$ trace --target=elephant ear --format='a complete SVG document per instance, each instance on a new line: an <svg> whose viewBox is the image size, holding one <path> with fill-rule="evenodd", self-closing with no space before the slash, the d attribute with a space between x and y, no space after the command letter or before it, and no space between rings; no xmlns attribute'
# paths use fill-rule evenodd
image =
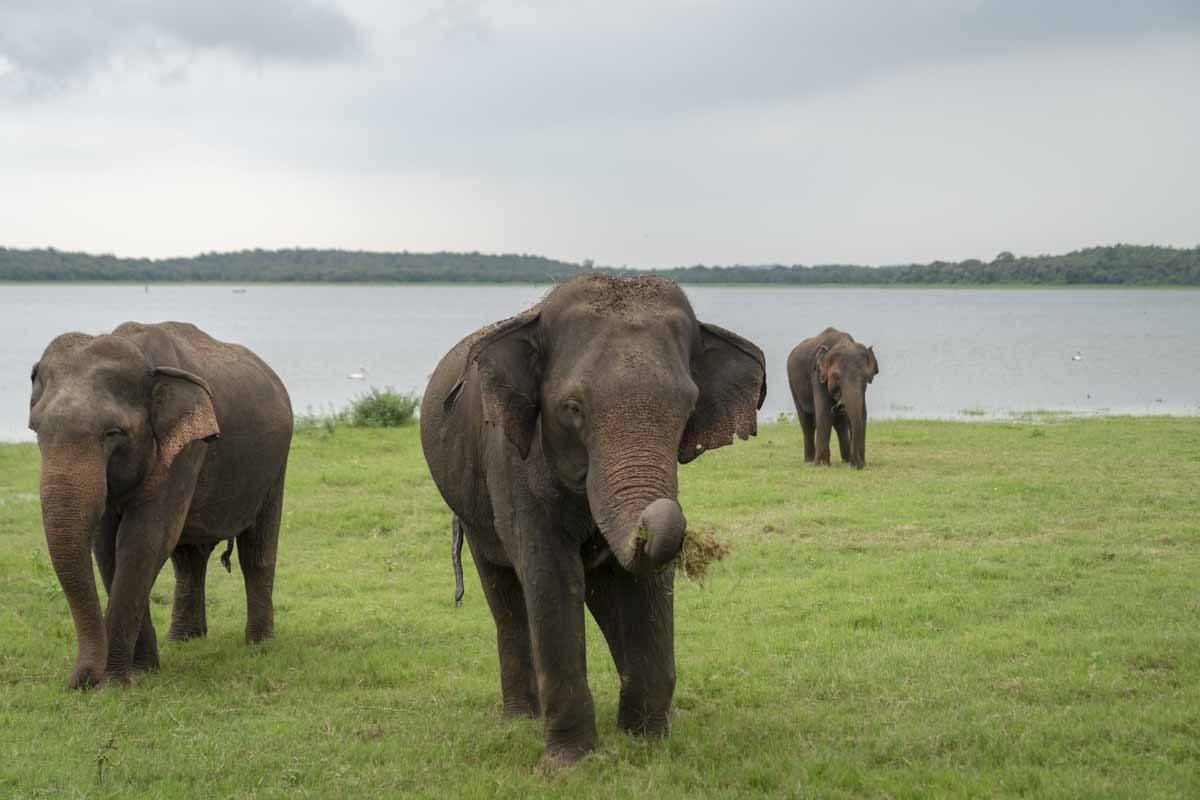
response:
<svg viewBox="0 0 1200 800"><path fill-rule="evenodd" d="M693 356L692 373L699 392L695 408L684 430L678 456L680 463L688 463L707 450L718 448L732 443L735 436L744 440L757 433L757 411L762 405L766 395L765 359L761 350L751 342L716 325L699 323L701 338L700 351Z"/></svg>
<svg viewBox="0 0 1200 800"><path fill-rule="evenodd" d="M448 411L457 401L473 365L478 369L484 418L486 423L501 426L507 440L516 447L522 459L528 458L539 412L541 376L540 354L536 339L536 326L541 309L535 308L481 330L471 344L461 374L444 401L444 408Z"/></svg>
<svg viewBox="0 0 1200 800"><path fill-rule="evenodd" d="M878 375L879 373L878 361L873 350L873 345L867 347L867 350L871 372L867 379L868 384L872 382L874 377Z"/></svg>
<svg viewBox="0 0 1200 800"><path fill-rule="evenodd" d="M818 381L822 384L827 384L830 370L832 366L832 359L830 355L830 349L828 345L823 345L818 348L814 357L814 371Z"/></svg>
<svg viewBox="0 0 1200 800"><path fill-rule="evenodd" d="M206 381L194 374L183 370L165 366L154 368L151 373L155 380L151 397L150 420L158 446L158 468L165 471L188 444L196 440L211 441L220 437L211 391Z"/></svg>

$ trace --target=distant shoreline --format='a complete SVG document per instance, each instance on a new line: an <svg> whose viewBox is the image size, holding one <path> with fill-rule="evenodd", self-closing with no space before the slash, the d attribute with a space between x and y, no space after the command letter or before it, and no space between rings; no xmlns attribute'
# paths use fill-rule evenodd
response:
<svg viewBox="0 0 1200 800"><path fill-rule="evenodd" d="M1144 245L1114 244L1054 255L1019 256L1003 251L987 262L977 259L872 266L847 264L760 263L756 264L669 266L642 269L596 264L590 259L574 262L527 254L489 254L477 252L371 252L325 249L247 250L162 259L129 258L45 249L15 249L0 247L0 282L257 283L514 285L551 285L579 275L610 275L628 277L655 274L688 286L740 286L989 288L1070 287L1200 287L1200 247L1185 248Z"/></svg>
<svg viewBox="0 0 1200 800"><path fill-rule="evenodd" d="M690 288L728 288L802 290L808 289L919 290L1065 290L1084 289L1114 291L1128 290L1183 291L1200 292L1200 285L1191 284L1087 283L1062 284L1032 283L821 283L722 282L702 281L695 282L664 276L682 286ZM357 287L366 286L553 287L557 282L540 281L366 280L174 280L162 279L142 281L97 279L43 280L13 280L0 277L0 285L52 286L57 285L90 286L222 286L234 288L249 288L259 286ZM659 274L648 270L646 274Z"/></svg>

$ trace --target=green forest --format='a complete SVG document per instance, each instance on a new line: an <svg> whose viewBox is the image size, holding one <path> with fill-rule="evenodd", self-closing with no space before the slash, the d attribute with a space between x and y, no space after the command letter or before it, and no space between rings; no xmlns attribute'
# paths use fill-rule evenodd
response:
<svg viewBox="0 0 1200 800"><path fill-rule="evenodd" d="M46 249L0 249L0 281L40 281L409 282L555 283L582 272L645 274L640 270L561 261L533 255L465 253L368 252L312 249L252 250L163 259L126 258ZM1200 249L1119 244L1079 250L1061 255L1016 256L1006 251L989 261L973 260L887 266L829 265L788 265L688 266L653 270L657 274L686 284L877 285L1091 285L1200 286Z"/></svg>

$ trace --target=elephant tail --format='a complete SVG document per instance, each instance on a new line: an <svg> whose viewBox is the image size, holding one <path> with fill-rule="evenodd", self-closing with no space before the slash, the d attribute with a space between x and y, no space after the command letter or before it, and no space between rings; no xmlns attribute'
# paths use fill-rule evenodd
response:
<svg viewBox="0 0 1200 800"><path fill-rule="evenodd" d="M231 573L231 555L235 545L236 537L228 540L226 548L224 552L220 557L220 562L227 572L227 573Z"/></svg>
<svg viewBox="0 0 1200 800"><path fill-rule="evenodd" d="M462 559L461 555L464 538L464 528L460 519L455 515L452 525L452 544L451 561L455 577L455 606L459 608L465 591L463 577Z"/></svg>

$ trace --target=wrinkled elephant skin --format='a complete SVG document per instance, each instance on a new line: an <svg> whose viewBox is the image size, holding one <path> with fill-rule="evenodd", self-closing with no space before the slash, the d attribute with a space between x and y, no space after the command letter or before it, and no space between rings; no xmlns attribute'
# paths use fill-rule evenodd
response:
<svg viewBox="0 0 1200 800"><path fill-rule="evenodd" d="M674 284L655 277L624 279L589 274L559 285L535 308L467 336L442 359L431 379L421 409L422 446L434 480L466 536L497 631L504 712L544 717L545 764L570 763L596 746L595 716L586 674L584 605L590 610L604 634L622 681L618 721L623 730L651 736L667 733L675 678L673 635L673 561L682 544L687 522L678 502L677 464L756 432L756 413L766 393L763 353L754 345L729 331L697 321L684 293Z"/></svg>
<svg viewBox="0 0 1200 800"><path fill-rule="evenodd" d="M67 685L82 689L105 680L128 684L135 672L158 667L157 639L148 609L151 586L167 558L172 560L177 578L169 638L184 639L206 635L204 588L208 557L219 542L235 540L247 597L246 638L253 643L273 636L273 585L284 478L293 422L289 396L276 374L248 349L215 340L188 323L124 324L108 335L63 334L51 342L31 373L30 427L36 432L41 456L41 496L44 528L51 560L69 604L77 635L77 660ZM107 592L108 606L102 613L93 575L93 553Z"/></svg>

